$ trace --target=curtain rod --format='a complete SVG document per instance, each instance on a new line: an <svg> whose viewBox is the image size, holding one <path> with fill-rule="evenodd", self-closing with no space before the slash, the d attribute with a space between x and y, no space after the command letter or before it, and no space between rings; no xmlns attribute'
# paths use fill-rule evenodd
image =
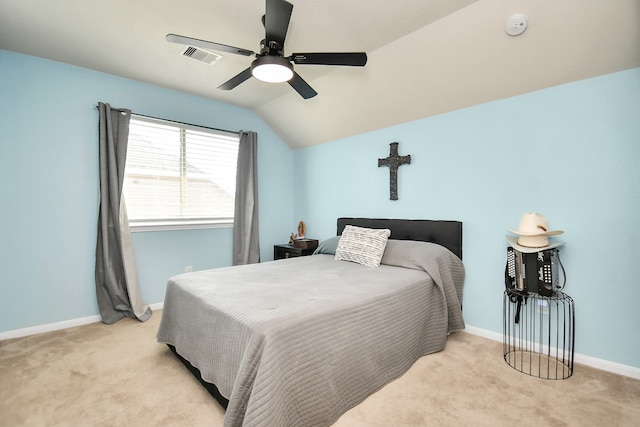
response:
<svg viewBox="0 0 640 427"><path fill-rule="evenodd" d="M195 124L161 118L136 113L132 111L131 114L137 116L142 117L169 122L191 126L195 126L216 131L230 133L235 134L239 134L243 131L236 131L216 128L208 126L198 125ZM117 110L123 110L121 109L115 108L111 108ZM96 108L99 108L99 105L96 105Z"/></svg>

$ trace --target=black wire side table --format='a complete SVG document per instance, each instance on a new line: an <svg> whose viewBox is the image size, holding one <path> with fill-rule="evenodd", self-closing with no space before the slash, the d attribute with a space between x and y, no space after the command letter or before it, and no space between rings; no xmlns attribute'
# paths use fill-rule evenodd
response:
<svg viewBox="0 0 640 427"><path fill-rule="evenodd" d="M540 378L557 380L569 378L573 374L574 362L575 314L574 301L570 296L562 292L554 292L552 296L547 296L508 289L503 294L503 353L504 359L509 366L523 373Z"/></svg>

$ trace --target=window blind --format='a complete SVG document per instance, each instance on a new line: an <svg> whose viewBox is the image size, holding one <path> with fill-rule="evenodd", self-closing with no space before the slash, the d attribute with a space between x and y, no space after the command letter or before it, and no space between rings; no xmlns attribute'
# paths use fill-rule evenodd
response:
<svg viewBox="0 0 640 427"><path fill-rule="evenodd" d="M123 191L131 228L178 228L202 226L228 225L233 223L235 194L236 172L239 138L238 134L223 132L191 125L132 115L130 125Z"/></svg>

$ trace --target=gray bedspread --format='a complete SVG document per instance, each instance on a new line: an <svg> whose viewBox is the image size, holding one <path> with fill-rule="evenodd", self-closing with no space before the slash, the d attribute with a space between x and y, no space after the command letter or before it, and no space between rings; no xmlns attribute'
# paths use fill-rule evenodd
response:
<svg viewBox="0 0 640 427"><path fill-rule="evenodd" d="M464 267L457 257L442 247L431 243L389 240L380 268L371 268L350 262L336 261L332 255L318 255L190 273L173 277L168 282L161 323L157 336L158 341L175 346L177 352L199 369L203 379L216 385L229 402L224 421L224 427L245 426L329 426L345 412L408 370L419 357L443 349L449 333L464 328L461 307Z"/></svg>

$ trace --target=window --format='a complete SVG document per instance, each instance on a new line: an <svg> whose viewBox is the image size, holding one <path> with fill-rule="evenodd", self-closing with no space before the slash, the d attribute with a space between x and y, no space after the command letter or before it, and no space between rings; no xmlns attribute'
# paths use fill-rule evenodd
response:
<svg viewBox="0 0 640 427"><path fill-rule="evenodd" d="M233 225L237 158L239 135L180 123L132 115L130 125L123 191L131 230L196 228Z"/></svg>

